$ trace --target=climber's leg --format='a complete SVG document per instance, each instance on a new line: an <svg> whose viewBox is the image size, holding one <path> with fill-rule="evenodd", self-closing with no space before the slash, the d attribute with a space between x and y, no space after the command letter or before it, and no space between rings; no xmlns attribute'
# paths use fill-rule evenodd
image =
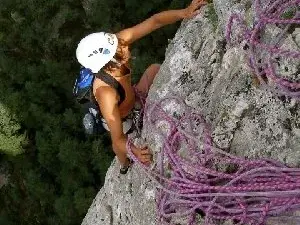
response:
<svg viewBox="0 0 300 225"><path fill-rule="evenodd" d="M147 96L149 90L151 85L152 85L154 79L160 68L160 64L151 64L146 70L142 76L139 82L137 83L136 88L138 91L139 92L146 96Z"/></svg>

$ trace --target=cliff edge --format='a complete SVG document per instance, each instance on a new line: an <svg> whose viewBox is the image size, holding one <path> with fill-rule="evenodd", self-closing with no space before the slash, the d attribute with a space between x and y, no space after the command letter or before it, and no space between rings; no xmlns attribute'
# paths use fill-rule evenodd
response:
<svg viewBox="0 0 300 225"><path fill-rule="evenodd" d="M267 158L279 161L291 167L300 167L300 104L296 98L277 95L271 90L262 87L259 80L255 76L248 61L249 46L242 40L229 44L225 37L227 23L231 14L235 12L243 16L248 26L252 26L254 22L254 7L251 1L215 0L213 4L204 7L199 15L193 19L183 22L174 38L170 43L166 51L165 59L150 91L147 102L156 102L175 95L184 100L186 104L201 112L205 119L210 125L214 146L223 149L232 154L250 159ZM156 211L155 195L156 191L155 185L136 162L127 175L120 175L118 162L114 160L107 173L105 183L97 195L81 225L127 225L154 225L158 223ZM300 82L300 60L280 58L276 69L285 77L296 82ZM162 143L157 129L150 126L144 126L141 138L136 142L146 141L155 153L159 153L162 147ZM300 29L298 25L290 28L282 39L279 46L294 50L300 51ZM277 24L265 26L262 39L267 43L280 34L284 28ZM288 218L272 218L268 223L273 225L280 224L299 224ZM182 220L172 221L172 224L188 224L184 218ZM180 108L169 106L174 113L180 112ZM233 221L224 221L219 224L233 224ZM233 35L237 34L237 27L233 27ZM200 217L197 224L203 224Z"/></svg>

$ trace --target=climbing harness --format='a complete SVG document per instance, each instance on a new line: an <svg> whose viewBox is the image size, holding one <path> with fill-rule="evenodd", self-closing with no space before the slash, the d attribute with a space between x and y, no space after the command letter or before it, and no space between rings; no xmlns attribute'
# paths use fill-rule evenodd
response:
<svg viewBox="0 0 300 225"><path fill-rule="evenodd" d="M82 123L86 134L89 135L97 135L102 134L109 130L108 126L101 113L97 102L93 94L92 88L95 77L100 79L115 89L120 96L119 105L124 101L125 97L125 92L121 84L114 78L110 75L102 71L95 74L89 69L83 67L80 70L80 72L75 82L73 90L73 94L76 98L77 102L81 104L83 108L84 112ZM139 112L138 110L134 109L126 118L122 119L123 130L124 134L129 132L133 129L133 125L134 120Z"/></svg>

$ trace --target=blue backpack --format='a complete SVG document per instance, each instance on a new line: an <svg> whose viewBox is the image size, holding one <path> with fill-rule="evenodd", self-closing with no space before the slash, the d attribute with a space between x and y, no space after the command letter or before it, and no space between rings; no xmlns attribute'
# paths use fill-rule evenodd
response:
<svg viewBox="0 0 300 225"><path fill-rule="evenodd" d="M82 67L78 76L75 82L73 90L73 95L75 96L78 103L81 104L84 110L84 115L82 121L84 129L86 134L91 135L98 135L103 133L107 131L104 127L104 123L106 123L102 116L97 102L93 94L93 84L95 77L100 79L112 87L115 88L120 97L119 105L124 101L125 97L125 92L121 84L113 77L104 71L100 71L99 73L95 74L89 69Z"/></svg>

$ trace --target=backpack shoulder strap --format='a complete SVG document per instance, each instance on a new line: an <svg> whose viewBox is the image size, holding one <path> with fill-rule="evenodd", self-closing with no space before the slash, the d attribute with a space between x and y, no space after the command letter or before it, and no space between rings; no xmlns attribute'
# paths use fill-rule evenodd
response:
<svg viewBox="0 0 300 225"><path fill-rule="evenodd" d="M123 87L114 77L102 70L100 71L94 76L100 79L104 82L112 87L116 90L120 97L119 104L118 102L119 106L125 99L125 91Z"/></svg>

